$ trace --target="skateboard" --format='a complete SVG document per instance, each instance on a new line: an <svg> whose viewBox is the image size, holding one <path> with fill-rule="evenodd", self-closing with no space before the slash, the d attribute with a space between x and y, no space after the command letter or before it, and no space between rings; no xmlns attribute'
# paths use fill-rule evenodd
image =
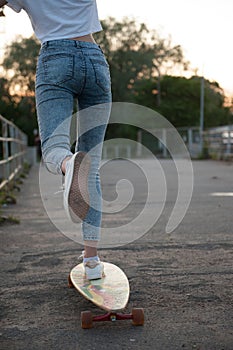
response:
<svg viewBox="0 0 233 350"><path fill-rule="evenodd" d="M104 266L104 276L100 279L92 280L88 280L85 278L83 264L79 264L72 269L69 275L68 281L68 285L70 288L74 287L79 293L98 307L106 311L106 313L101 315L95 316L94 317L90 311L85 311L81 312L81 326L85 329L92 328L94 322L106 321L110 321L114 322L118 320L132 320L132 324L136 326L143 325L144 323L144 312L142 308L133 308L131 313L127 314L118 312L125 308L128 302L130 290L128 279L124 272L117 266L111 263L103 262Z"/></svg>

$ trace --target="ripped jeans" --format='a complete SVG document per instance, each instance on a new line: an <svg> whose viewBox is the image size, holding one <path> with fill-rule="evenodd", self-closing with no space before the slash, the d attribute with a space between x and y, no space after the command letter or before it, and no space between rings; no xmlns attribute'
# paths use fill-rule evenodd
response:
<svg viewBox="0 0 233 350"><path fill-rule="evenodd" d="M99 170L105 133L110 114L111 104L111 82L108 64L101 49L96 43L63 39L50 41L42 44L38 60L36 78L36 104L42 151L44 163L49 171L55 174L62 174L61 167L62 162L67 156L71 156L72 134L75 142L75 152L80 151L88 152L91 158L91 166L88 181L88 186L90 201L90 208L86 217L82 224L83 240L99 240L102 214L102 197L100 183ZM71 122L75 101L78 101L77 123L78 137Z"/></svg>

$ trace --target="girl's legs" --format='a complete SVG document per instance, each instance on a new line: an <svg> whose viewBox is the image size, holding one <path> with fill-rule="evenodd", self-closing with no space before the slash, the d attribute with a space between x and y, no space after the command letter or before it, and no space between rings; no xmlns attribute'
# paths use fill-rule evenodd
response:
<svg viewBox="0 0 233 350"><path fill-rule="evenodd" d="M70 148L70 126L74 97L78 97L79 105L79 115L78 119L79 127L79 136L76 151L87 152L91 159L91 166L88 178L88 188L90 200L90 207L82 224L85 253L85 257L97 256L97 245L100 238L101 214L101 193L99 171L103 141L110 112L111 94L110 78L108 65L101 50L96 44L69 40L57 40L43 44L40 56L38 61L36 87L36 93L38 120L44 161L49 171L60 174L65 173L66 163L72 155Z"/></svg>

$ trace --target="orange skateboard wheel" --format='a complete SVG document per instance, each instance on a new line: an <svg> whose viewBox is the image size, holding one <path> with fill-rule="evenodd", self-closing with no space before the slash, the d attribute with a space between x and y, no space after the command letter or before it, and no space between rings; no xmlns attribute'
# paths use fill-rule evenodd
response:
<svg viewBox="0 0 233 350"><path fill-rule="evenodd" d="M81 312L81 325L83 329L88 329L92 328L93 324L93 320L92 313L89 311L85 311Z"/></svg>
<svg viewBox="0 0 233 350"><path fill-rule="evenodd" d="M137 326L141 326L144 325L144 312L143 308L133 308L132 311L132 321L133 325Z"/></svg>

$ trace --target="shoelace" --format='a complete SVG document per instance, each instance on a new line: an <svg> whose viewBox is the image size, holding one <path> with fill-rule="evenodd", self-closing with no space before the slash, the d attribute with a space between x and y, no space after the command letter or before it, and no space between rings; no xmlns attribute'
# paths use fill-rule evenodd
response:
<svg viewBox="0 0 233 350"><path fill-rule="evenodd" d="M54 191L54 195L56 195L60 193L64 192L64 189L60 189L62 190L59 190L55 192Z"/></svg>
<svg viewBox="0 0 233 350"><path fill-rule="evenodd" d="M62 175L62 183L60 187L60 190L56 191L54 194L54 195L64 192L65 188L65 177L66 176Z"/></svg>
<svg viewBox="0 0 233 350"><path fill-rule="evenodd" d="M86 262L85 265L86 266L92 269L96 267L96 266L100 264L100 263L95 260L93 260Z"/></svg>
<svg viewBox="0 0 233 350"><path fill-rule="evenodd" d="M85 251L83 250L81 254L78 258L79 260L83 260L84 258Z"/></svg>

